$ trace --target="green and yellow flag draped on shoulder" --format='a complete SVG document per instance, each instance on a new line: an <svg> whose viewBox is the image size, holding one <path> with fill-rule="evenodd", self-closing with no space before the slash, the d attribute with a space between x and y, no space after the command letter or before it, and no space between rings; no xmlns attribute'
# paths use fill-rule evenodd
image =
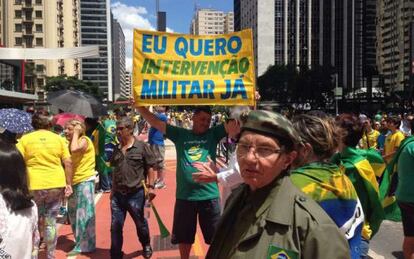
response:
<svg viewBox="0 0 414 259"><path fill-rule="evenodd" d="M365 218L365 222L362 233L363 237L368 240L374 236L379 229L381 223L384 218L384 211L381 204L379 194L379 188L374 171L370 163L365 157L361 155L360 151L355 148L350 147L346 147L342 152L338 154L333 158L334 162L341 165L341 169L350 179L356 190L364 211Z"/></svg>
<svg viewBox="0 0 414 259"><path fill-rule="evenodd" d="M395 193L397 188L398 182L398 168L397 168L399 156L406 145L414 141L414 137L408 137L402 141L397 151L394 155L391 161L387 166L387 170L384 173L380 187L380 198L381 198L385 213L385 218L389 220L396 221L401 221L401 214L400 210L396 201Z"/></svg>

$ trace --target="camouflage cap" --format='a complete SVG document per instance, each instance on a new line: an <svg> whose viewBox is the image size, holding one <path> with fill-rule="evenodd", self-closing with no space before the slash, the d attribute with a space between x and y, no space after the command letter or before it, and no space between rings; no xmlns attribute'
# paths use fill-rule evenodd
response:
<svg viewBox="0 0 414 259"><path fill-rule="evenodd" d="M300 136L294 128L291 122L285 117L278 113L262 110L255 110L248 113L241 117L242 123L241 132L246 130L254 132L276 138L278 141L288 149L293 150L301 141Z"/></svg>

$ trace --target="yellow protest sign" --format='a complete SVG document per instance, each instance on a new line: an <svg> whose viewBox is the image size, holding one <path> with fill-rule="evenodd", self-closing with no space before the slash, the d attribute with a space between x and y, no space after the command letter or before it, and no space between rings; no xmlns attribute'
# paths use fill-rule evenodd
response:
<svg viewBox="0 0 414 259"><path fill-rule="evenodd" d="M250 29L223 35L208 35L202 36L177 34L153 31L134 30L133 65L133 89L134 97L136 105L155 105L159 104L168 105L254 105L255 79L252 39L252 33Z"/></svg>

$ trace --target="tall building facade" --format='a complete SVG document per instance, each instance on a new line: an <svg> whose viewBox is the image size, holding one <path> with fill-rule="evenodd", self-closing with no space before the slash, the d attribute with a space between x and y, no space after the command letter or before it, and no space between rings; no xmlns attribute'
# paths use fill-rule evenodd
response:
<svg viewBox="0 0 414 259"><path fill-rule="evenodd" d="M375 24L376 5L375 0L260 0L234 0L235 30L240 30L246 28L252 28L253 32L256 69L258 75L263 74L269 66L277 64L282 65L309 66L331 66L335 68L339 79L338 85L349 91L363 87L366 81L366 67L372 67L375 71L375 39L376 35Z"/></svg>
<svg viewBox="0 0 414 259"><path fill-rule="evenodd" d="M130 99L128 98L132 98L132 83L131 72L127 71L126 70L125 77L125 84L121 89L121 96Z"/></svg>
<svg viewBox="0 0 414 259"><path fill-rule="evenodd" d="M12 48L48 48L71 47L78 46L79 42L78 25L78 16L79 0L67 1L59 0L55 1L37 0L2 0L0 4L0 45ZM76 76L79 72L79 61L73 59L61 60L39 60L35 61L27 60L25 75L26 89L33 90L37 87L44 86L46 76L56 76L65 74L69 76Z"/></svg>
<svg viewBox="0 0 414 259"><path fill-rule="evenodd" d="M121 90L125 85L125 75L126 71L125 58L125 37L122 29L119 23L116 19L112 19L112 44L113 52L112 50L113 59L112 57L113 63L113 100L116 100L123 95L122 94Z"/></svg>
<svg viewBox="0 0 414 259"><path fill-rule="evenodd" d="M98 86L101 91L107 96L108 101L113 101L112 80L112 54L111 29L110 0L79 0L80 6L80 40L81 46L94 45L98 45L100 58L83 59L81 63L81 68L80 79L91 82Z"/></svg>
<svg viewBox="0 0 414 259"><path fill-rule="evenodd" d="M194 14L190 27L190 34L197 35L222 34L232 32L234 31L234 16L233 12L226 13L221 11L219 11L212 9L197 9Z"/></svg>
<svg viewBox="0 0 414 259"><path fill-rule="evenodd" d="M414 71L413 56L411 52L414 48L414 37L412 28L414 23L414 2L407 0L378 0L378 24L377 28L378 46L378 54L377 58L379 66L379 72L383 75L384 83L384 87L388 90L402 91L411 89L410 85L410 80L412 80L412 75Z"/></svg>

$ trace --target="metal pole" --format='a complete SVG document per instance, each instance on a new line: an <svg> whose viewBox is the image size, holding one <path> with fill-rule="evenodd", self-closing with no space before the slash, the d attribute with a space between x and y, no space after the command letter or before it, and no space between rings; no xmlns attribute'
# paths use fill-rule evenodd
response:
<svg viewBox="0 0 414 259"><path fill-rule="evenodd" d="M338 115L339 111L338 106L338 98L337 94L338 90L338 73L335 73L335 106L336 114L334 115Z"/></svg>

